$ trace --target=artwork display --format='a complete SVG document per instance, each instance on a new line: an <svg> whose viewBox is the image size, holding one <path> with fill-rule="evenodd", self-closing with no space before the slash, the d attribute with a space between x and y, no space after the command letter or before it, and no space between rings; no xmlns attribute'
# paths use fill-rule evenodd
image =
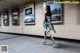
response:
<svg viewBox="0 0 80 53"><path fill-rule="evenodd" d="M19 8L15 8L13 9L12 10L12 25L19 25L20 22L19 17Z"/></svg>
<svg viewBox="0 0 80 53"><path fill-rule="evenodd" d="M9 26L9 13L10 12L6 11L4 12L3 13L3 22L4 26Z"/></svg>
<svg viewBox="0 0 80 53"><path fill-rule="evenodd" d="M1 12L0 14L0 27L1 25Z"/></svg>
<svg viewBox="0 0 80 53"><path fill-rule="evenodd" d="M29 15L32 14L32 6L31 8L25 9L25 15Z"/></svg>
<svg viewBox="0 0 80 53"><path fill-rule="evenodd" d="M24 11L25 11L24 24L27 25L34 25L35 24L35 20L34 9L34 3L27 5Z"/></svg>
<svg viewBox="0 0 80 53"><path fill-rule="evenodd" d="M52 2L48 2L46 3L50 6L52 15L52 23L62 23L62 17L63 19L62 14L63 14L62 11L62 4L57 4Z"/></svg>

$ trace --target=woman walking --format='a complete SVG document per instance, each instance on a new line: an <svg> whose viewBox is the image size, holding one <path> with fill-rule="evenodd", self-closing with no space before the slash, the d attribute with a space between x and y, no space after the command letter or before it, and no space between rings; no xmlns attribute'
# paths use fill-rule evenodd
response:
<svg viewBox="0 0 80 53"><path fill-rule="evenodd" d="M57 44L54 40L53 36L52 36L54 31L55 34L56 32L54 28L51 23L52 17L51 11L50 10L50 6L45 3L44 4L45 10L44 19L43 26L45 31L44 32L45 36L44 37L44 41L42 41L44 45L45 43L46 45L47 40L46 42L46 36L49 35L53 43L53 47L56 47L57 45ZM46 2L46 0L43 1Z"/></svg>

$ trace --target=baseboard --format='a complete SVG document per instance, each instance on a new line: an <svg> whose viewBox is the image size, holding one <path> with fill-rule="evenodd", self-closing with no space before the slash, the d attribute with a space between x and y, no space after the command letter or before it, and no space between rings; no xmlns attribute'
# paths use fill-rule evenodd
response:
<svg viewBox="0 0 80 53"><path fill-rule="evenodd" d="M1 33L7 34L11 34L15 35L24 36L35 37L40 38L44 38L44 36L38 35L26 34L17 33L5 32L0 32ZM59 40L71 42L75 42L80 43L80 40L74 39L64 38L58 37L54 37L54 39ZM49 39L50 39L50 37L46 37Z"/></svg>

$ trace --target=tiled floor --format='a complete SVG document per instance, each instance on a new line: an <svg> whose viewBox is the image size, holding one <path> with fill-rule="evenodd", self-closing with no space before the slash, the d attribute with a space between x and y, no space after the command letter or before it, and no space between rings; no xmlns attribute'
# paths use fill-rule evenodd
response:
<svg viewBox="0 0 80 53"><path fill-rule="evenodd" d="M4 34L0 33L0 45L8 45L8 53L80 53L80 43L73 43L67 42L56 40L59 44L59 47L57 48L53 48L51 40L48 39L47 41L47 45L43 45L42 42L43 39L42 38L38 38L23 36L14 35L8 34Z"/></svg>

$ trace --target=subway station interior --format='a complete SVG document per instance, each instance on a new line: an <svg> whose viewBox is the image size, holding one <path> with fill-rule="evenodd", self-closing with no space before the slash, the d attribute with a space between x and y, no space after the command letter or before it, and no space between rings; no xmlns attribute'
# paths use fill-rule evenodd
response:
<svg viewBox="0 0 80 53"><path fill-rule="evenodd" d="M54 41L58 43L58 46L57 47L53 47L53 44L49 36L47 36L47 43L44 45L42 41L44 40L44 28L43 24L44 20L44 2L45 4L44 0L0 0L0 53L80 53L80 1L78 0L70 0L66 1L66 0L65 1L70 3L63 3L61 4L57 2L61 2L59 1L64 2L61 0L47 0L48 5L50 6L52 15L52 19L51 22L54 27L56 31L56 33L53 32L53 35ZM71 3L71 2L75 2L73 3Z"/></svg>

